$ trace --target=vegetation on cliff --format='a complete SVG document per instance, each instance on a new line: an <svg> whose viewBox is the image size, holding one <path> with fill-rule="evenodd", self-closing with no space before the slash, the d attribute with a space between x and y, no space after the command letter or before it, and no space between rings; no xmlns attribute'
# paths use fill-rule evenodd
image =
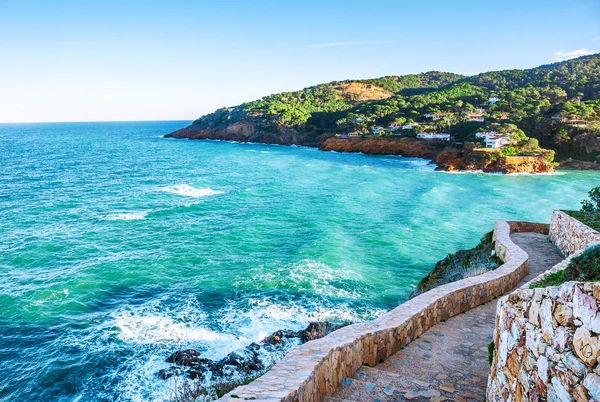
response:
<svg viewBox="0 0 600 402"><path fill-rule="evenodd" d="M588 195L588 199L582 201L582 206L581 210L577 211L563 211L596 230L600 231L600 187L595 187L589 191Z"/></svg>
<svg viewBox="0 0 600 402"><path fill-rule="evenodd" d="M559 286L564 283L569 281L588 282L595 282L600 280L600 246L596 245L588 248L581 254L572 259L566 269L555 272L550 274L540 281L530 285L530 288L542 288L552 286Z"/></svg>
<svg viewBox="0 0 600 402"><path fill-rule="evenodd" d="M458 251L454 254L450 254L445 258L437 263L431 272L420 282L415 290L410 294L409 298L412 298L420 294L439 286L473 276L495 269L503 263L495 254L493 239L492 241L493 232L489 232L481 239L480 244L471 249Z"/></svg>

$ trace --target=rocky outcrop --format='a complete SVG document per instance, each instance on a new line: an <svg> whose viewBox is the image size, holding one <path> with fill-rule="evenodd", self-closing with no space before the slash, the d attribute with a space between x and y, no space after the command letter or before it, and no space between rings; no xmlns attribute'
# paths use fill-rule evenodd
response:
<svg viewBox="0 0 600 402"><path fill-rule="evenodd" d="M447 144L436 141L426 141L413 138L358 138L346 139L333 137L327 139L320 145L319 149L323 151L348 152L361 152L365 154L378 155L399 155L407 157L417 157L427 159L435 159L438 153L445 148Z"/></svg>
<svg viewBox="0 0 600 402"><path fill-rule="evenodd" d="M302 145L306 146L317 147L323 140L322 136L314 132L303 132L293 129L265 123L254 119L248 119L228 125L220 126L207 126L195 123L187 127L164 136L168 138L205 139L269 144L292 145Z"/></svg>
<svg viewBox="0 0 600 402"><path fill-rule="evenodd" d="M218 393L223 393L246 381L253 379L264 373L274 362L282 358L294 346L322 338L334 330L334 325L329 322L312 322L303 330L298 331L284 330L277 331L264 339L259 344L253 343L242 349L233 352L219 360L213 360L202 357L201 353L193 349L179 350L167 357L166 362L173 364L169 368L160 370L157 375L164 380L174 376L185 376L191 379L205 380L209 375L211 380L215 387L215 391L206 385L201 391L206 394L214 391Z"/></svg>
<svg viewBox="0 0 600 402"><path fill-rule="evenodd" d="M560 169L586 170L600 170L600 164L596 161L585 161L575 160L570 158L560 162Z"/></svg>
<svg viewBox="0 0 600 402"><path fill-rule="evenodd" d="M459 251L449 255L445 258L437 263L432 271L420 282L415 290L410 294L409 299L441 285L484 273L497 268L502 262L495 254L492 231L481 239L480 244L471 249Z"/></svg>
<svg viewBox="0 0 600 402"><path fill-rule="evenodd" d="M548 173L554 171L554 166L541 157L503 157L483 151L449 148L437 155L435 162L440 170L455 171L481 171L489 173L504 173L508 174L521 173Z"/></svg>

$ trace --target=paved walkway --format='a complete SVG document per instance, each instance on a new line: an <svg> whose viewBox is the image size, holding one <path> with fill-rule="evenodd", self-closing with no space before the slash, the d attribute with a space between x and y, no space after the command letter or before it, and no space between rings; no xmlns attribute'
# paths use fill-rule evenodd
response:
<svg viewBox="0 0 600 402"><path fill-rule="evenodd" d="M361 367L353 378L345 378L333 397L324 398L322 402L363 402L370 401L374 402L419 401L484 401L487 378L489 373L488 352L488 345L491 341L495 320L496 301L495 300L436 325L416 340L384 362L372 368L365 366ZM512 241L527 252L530 258L529 274L521 283L525 283L564 259L555 247L547 241L547 236L535 233L517 233L511 235Z"/></svg>

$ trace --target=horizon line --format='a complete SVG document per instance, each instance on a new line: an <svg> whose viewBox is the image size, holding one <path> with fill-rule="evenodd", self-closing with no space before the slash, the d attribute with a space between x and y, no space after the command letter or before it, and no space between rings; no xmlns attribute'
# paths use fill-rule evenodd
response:
<svg viewBox="0 0 600 402"><path fill-rule="evenodd" d="M133 122L131 123L140 122L170 122L189 121L193 121L198 118L192 119L168 119L146 120L84 120L62 121L28 121L8 122L4 122L0 121L0 125L5 124L53 124L76 123L122 123Z"/></svg>

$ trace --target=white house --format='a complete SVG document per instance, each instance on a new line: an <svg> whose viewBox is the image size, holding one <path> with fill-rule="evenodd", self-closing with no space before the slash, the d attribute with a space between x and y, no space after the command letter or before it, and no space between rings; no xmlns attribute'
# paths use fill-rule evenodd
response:
<svg viewBox="0 0 600 402"><path fill-rule="evenodd" d="M563 115L555 115L551 116L552 121L553 120L557 120L561 121L565 120L565 116Z"/></svg>
<svg viewBox="0 0 600 402"><path fill-rule="evenodd" d="M355 122L358 123L365 121L363 120L365 119L359 117L355 119Z"/></svg>
<svg viewBox="0 0 600 402"><path fill-rule="evenodd" d="M500 102L500 99L496 97L491 97L488 99L488 103L491 105L492 105L496 104L499 100Z"/></svg>
<svg viewBox="0 0 600 402"><path fill-rule="evenodd" d="M402 126L397 124L392 124L392 125L388 127L386 131L389 132L394 132L400 129L401 129Z"/></svg>
<svg viewBox="0 0 600 402"><path fill-rule="evenodd" d="M496 136L499 134L494 131L490 131L488 132L477 132L475 135L476 138L487 138L492 136Z"/></svg>
<svg viewBox="0 0 600 402"><path fill-rule="evenodd" d="M409 123L411 124L404 125L401 127L403 131L404 130L410 130L415 129L413 128L417 125L413 123Z"/></svg>
<svg viewBox="0 0 600 402"><path fill-rule="evenodd" d="M450 139L450 134L440 133L418 133L416 138L431 140L436 140L449 141Z"/></svg>
<svg viewBox="0 0 600 402"><path fill-rule="evenodd" d="M360 135L359 133L353 132L351 133L350 134L349 132L348 137L359 137Z"/></svg>
<svg viewBox="0 0 600 402"><path fill-rule="evenodd" d="M435 114L427 113L428 114L424 114L423 116L428 119L434 119L436 117Z"/></svg>
<svg viewBox="0 0 600 402"><path fill-rule="evenodd" d="M384 128L380 126L375 126L377 127L373 128L372 132L374 135L378 135L382 133L385 129Z"/></svg>
<svg viewBox="0 0 600 402"><path fill-rule="evenodd" d="M506 133L502 135L489 136L484 139L485 148L491 148L496 149L500 148L504 146L510 145L510 142L508 138L509 137Z"/></svg>

